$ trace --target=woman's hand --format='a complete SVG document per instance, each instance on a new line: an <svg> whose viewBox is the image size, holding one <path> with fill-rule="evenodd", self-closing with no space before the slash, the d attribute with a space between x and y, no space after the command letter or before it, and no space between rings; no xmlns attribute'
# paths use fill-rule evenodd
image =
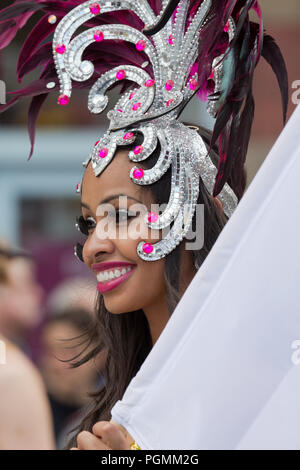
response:
<svg viewBox="0 0 300 470"><path fill-rule="evenodd" d="M85 431L80 432L77 437L77 447L70 449L73 450L131 450L130 444L134 441L126 430L121 426L111 421L99 421L93 426L92 433Z"/></svg>

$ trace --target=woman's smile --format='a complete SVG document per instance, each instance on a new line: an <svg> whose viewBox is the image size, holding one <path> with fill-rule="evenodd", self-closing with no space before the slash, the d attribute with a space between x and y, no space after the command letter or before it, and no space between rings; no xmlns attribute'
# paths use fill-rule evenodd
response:
<svg viewBox="0 0 300 470"><path fill-rule="evenodd" d="M130 277L130 276L137 267L133 265L131 266L123 267L107 270L102 271L97 274L97 282L98 280L97 288L100 293L104 293L111 290L115 288Z"/></svg>

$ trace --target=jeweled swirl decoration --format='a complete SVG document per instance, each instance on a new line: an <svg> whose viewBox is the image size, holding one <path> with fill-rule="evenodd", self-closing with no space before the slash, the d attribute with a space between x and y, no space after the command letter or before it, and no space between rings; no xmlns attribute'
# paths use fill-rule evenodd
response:
<svg viewBox="0 0 300 470"><path fill-rule="evenodd" d="M146 0L101 0L101 2L88 1L76 7L62 19L55 31L53 42L53 50L60 87L59 105L68 105L72 91L72 81L85 81L91 79L95 71L92 62L82 59L84 51L90 44L107 40L122 40L135 44L136 50L146 54L153 70L153 76L141 67L126 64L112 68L96 80L89 93L88 107L91 112L97 114L105 110L108 103L107 91L113 85L126 79L134 83L134 87L122 95L113 110L108 113L110 124L108 131L95 145L85 165L91 162L96 176L100 175L112 160L118 147L134 143L138 132L143 136L143 142L128 153L129 159L137 164L131 171L129 176L134 183L140 185L149 185L160 179L170 167L172 172L170 197L166 209L153 220L145 215L145 223L152 229L163 229L173 224L166 237L153 244L139 242L136 253L144 260L155 261L169 254L186 236L191 225L199 193L199 178L201 177L208 191L212 193L217 170L207 154L206 146L197 132L178 122L177 117L198 89L198 73L190 73L198 55L199 33L207 18L213 0L204 0L186 28L189 0L180 0L175 13L161 30L150 37L134 28L120 24L107 24L91 28L75 36L76 31L94 16L120 10L131 10L139 17L148 29L156 25L169 4L164 0L162 13L158 18ZM219 196L225 213L230 217L237 204L237 197L226 183ZM215 77L215 93L220 89L222 78L222 54L212 63L212 73ZM153 168L146 170L139 167L138 163L148 158L160 144L161 152ZM229 41L233 38L235 26L231 18L227 26ZM207 109L213 116L216 112L214 102L210 101Z"/></svg>

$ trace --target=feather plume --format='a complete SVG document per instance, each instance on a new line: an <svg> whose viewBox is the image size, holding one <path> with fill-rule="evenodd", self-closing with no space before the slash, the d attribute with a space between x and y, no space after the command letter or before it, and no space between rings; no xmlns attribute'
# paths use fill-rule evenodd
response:
<svg viewBox="0 0 300 470"><path fill-rule="evenodd" d="M199 88L197 93L199 97L207 97L217 103L217 115L210 145L210 150L217 142L219 146L219 154L218 170L213 195L217 196L227 181L240 199L245 188L244 165L249 142L255 107L252 91L252 86L254 70L261 56L270 64L277 78L281 92L284 123L286 119L288 99L288 79L285 63L280 50L273 38L265 33L259 4L257 0L214 0L210 12L200 33L198 55L193 71L198 73ZM51 42L56 25L48 22L48 15L55 14L58 22L66 14L84 1L80 0L16 0L10 6L0 10L0 49L7 47L22 28L39 12L37 19L25 41L19 55L17 67L17 77L20 83L27 74L42 68L41 76L28 85L7 94L12 98L7 104L0 106L0 112L6 111L24 97L32 97L28 113L28 130L31 143L30 158L34 150L35 130L39 112L49 93L58 92L58 83L52 55ZM73 82L73 88L90 88L102 74L113 67L126 63L140 67L147 58L143 53L137 53L134 45L121 41L111 41L90 45L84 54L84 58L93 62L95 69L93 77L85 82ZM170 0L157 24L152 28L143 30L144 24L133 12L124 10L99 15L86 23L87 28L112 23L124 24L143 31L147 35L156 34L170 18L175 16L179 0ZM210 79L212 60L224 53L224 76L220 92L214 93L214 82ZM202 3L202 0L190 0L185 30L187 29ZM236 33L230 44L225 28L230 16L236 23ZM156 15L160 13L162 6L162 0L148 0ZM251 10L256 11L258 23L250 21L249 14ZM49 81L55 82L55 87L50 90L46 87ZM122 92L130 86L130 82L124 81ZM152 70L150 65L145 69L152 76Z"/></svg>

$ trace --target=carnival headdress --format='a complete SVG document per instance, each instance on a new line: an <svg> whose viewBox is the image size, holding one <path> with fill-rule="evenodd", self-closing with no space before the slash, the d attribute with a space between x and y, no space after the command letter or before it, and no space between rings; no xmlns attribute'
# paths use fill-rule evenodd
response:
<svg viewBox="0 0 300 470"><path fill-rule="evenodd" d="M28 124L33 150L36 119L40 108L50 92L60 87L58 103L63 106L69 103L73 86L90 88L87 107L95 115L104 111L108 103L107 90L120 83L124 84L120 99L113 110L108 113L110 124L108 130L93 147L85 166L91 161L96 176L100 175L113 158L118 147L134 143L138 134L144 138L142 144L135 146L128 156L130 160L137 163L131 170L130 179L138 185L149 185L159 180L168 169L172 170L170 198L165 210L155 218L145 215L145 222L150 228L161 229L173 224L166 237L154 244L139 242L137 249L138 256L147 261L158 260L172 251L189 232L198 197L200 177L211 195L220 199L227 217L231 215L243 193L245 183L243 171L254 111L252 91L253 72L262 54L271 65L277 76L282 94L284 121L286 116L288 87L285 65L279 49L272 38L264 34L260 8L256 0L154 0L48 1L18 1L0 12L0 47L8 44L18 29L23 26L36 10L46 12L27 38L20 54L18 65L18 80L38 66L44 66L40 78L31 85L11 94L13 98L2 110L16 103L21 96L32 95ZM207 99L207 110L216 120L211 141L211 147L219 140L219 159L217 168L210 158L205 143L196 131L179 122L178 117L195 93ZM137 165L151 155L159 146L160 154L154 167L145 171ZM254 8L259 18L259 23L249 22L249 10ZM88 29L74 35L84 24ZM52 42L43 42L54 33Z"/></svg>

